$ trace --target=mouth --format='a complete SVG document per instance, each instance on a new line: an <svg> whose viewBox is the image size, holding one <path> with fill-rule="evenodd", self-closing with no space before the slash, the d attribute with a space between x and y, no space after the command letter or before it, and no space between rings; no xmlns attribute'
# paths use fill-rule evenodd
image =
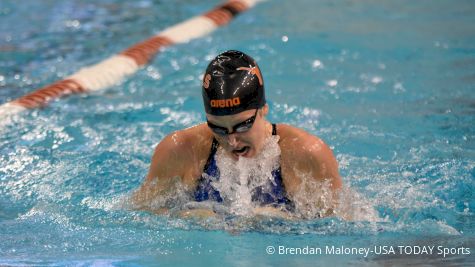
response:
<svg viewBox="0 0 475 267"><path fill-rule="evenodd" d="M231 152L238 157L240 156L244 157L247 156L248 152L249 152L250 148L249 146L245 146L240 149L236 149Z"/></svg>

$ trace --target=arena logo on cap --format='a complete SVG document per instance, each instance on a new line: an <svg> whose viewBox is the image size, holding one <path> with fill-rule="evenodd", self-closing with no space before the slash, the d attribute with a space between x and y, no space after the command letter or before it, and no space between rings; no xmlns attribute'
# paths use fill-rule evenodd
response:
<svg viewBox="0 0 475 267"><path fill-rule="evenodd" d="M212 100L210 102L211 107L215 108L219 108L232 107L240 105L240 99L239 97L235 97L235 98L228 99L224 99Z"/></svg>

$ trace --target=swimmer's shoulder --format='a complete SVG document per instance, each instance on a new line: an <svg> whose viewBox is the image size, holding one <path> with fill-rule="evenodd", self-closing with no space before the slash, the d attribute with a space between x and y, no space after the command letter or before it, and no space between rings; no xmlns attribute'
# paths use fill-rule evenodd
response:
<svg viewBox="0 0 475 267"><path fill-rule="evenodd" d="M208 145L211 146L213 136L207 127L206 124L202 123L191 127L179 130L172 132L163 138L157 146L158 149L161 146L166 146L169 151L185 152L189 150L198 151L202 149Z"/></svg>
<svg viewBox="0 0 475 267"><path fill-rule="evenodd" d="M181 175L185 183L193 183L196 177L199 177L205 164L209 154L213 138L211 133L206 124L202 123L191 127L175 131L167 135L157 146L155 153L157 155L157 149L160 150L159 153L164 153L168 154L166 157L169 162L169 165L183 172ZM165 147L165 149L160 149L160 147Z"/></svg>
<svg viewBox="0 0 475 267"><path fill-rule="evenodd" d="M280 137L279 144L287 148L296 148L294 149L289 149L292 151L296 149L299 150L304 147L318 143L325 143L319 137L311 134L304 130L294 126L286 124L280 123L276 125L277 129L277 133Z"/></svg>
<svg viewBox="0 0 475 267"><path fill-rule="evenodd" d="M330 147L321 139L317 136L313 135L302 129L286 124L277 124L277 132L280 137L279 142L283 163L288 168L293 170L297 169L302 172L311 172L315 178L319 179L330 178L334 177L337 180L339 180L338 168L336 160ZM336 180L335 185L337 186L341 183Z"/></svg>
<svg viewBox="0 0 475 267"><path fill-rule="evenodd" d="M189 150L192 150L193 154L208 154L213 140L213 136L205 122L200 124L196 125L176 132L180 137L183 142L182 144Z"/></svg>
<svg viewBox="0 0 475 267"><path fill-rule="evenodd" d="M206 162L206 146L211 147L212 137L212 133L207 133L202 124L189 128L172 132L163 138L156 147L152 157L148 173L145 180L141 186L134 194L132 201L140 206L146 205L143 203L149 203L163 192L168 191L178 181L182 183L187 187L195 185L198 176L196 173L201 174L200 166Z"/></svg>
<svg viewBox="0 0 475 267"><path fill-rule="evenodd" d="M300 169L305 168L306 163L312 156L309 149L310 147L314 147L318 144L324 143L321 139L316 136L312 135L304 130L287 124L277 124L277 133L279 136L279 145L281 149L281 153L284 165L292 166L292 169Z"/></svg>

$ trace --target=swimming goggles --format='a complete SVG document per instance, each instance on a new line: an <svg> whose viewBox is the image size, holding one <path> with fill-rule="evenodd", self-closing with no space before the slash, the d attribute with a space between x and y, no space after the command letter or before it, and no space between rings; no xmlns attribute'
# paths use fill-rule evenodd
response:
<svg viewBox="0 0 475 267"><path fill-rule="evenodd" d="M207 119L207 124L210 129L215 133L219 135L228 135L234 133L242 133L248 131L252 128L254 122L257 115L258 109L256 109L256 111L254 115L244 121L237 124L232 127L232 132L229 132L227 128L215 125L209 121Z"/></svg>

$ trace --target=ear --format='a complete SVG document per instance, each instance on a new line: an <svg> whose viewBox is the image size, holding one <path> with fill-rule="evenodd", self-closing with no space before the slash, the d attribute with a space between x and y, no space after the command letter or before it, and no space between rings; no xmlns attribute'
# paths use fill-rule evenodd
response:
<svg viewBox="0 0 475 267"><path fill-rule="evenodd" d="M268 104L265 104L262 108L261 112L262 116L265 116L263 117L267 116L268 112L269 112L269 108Z"/></svg>

